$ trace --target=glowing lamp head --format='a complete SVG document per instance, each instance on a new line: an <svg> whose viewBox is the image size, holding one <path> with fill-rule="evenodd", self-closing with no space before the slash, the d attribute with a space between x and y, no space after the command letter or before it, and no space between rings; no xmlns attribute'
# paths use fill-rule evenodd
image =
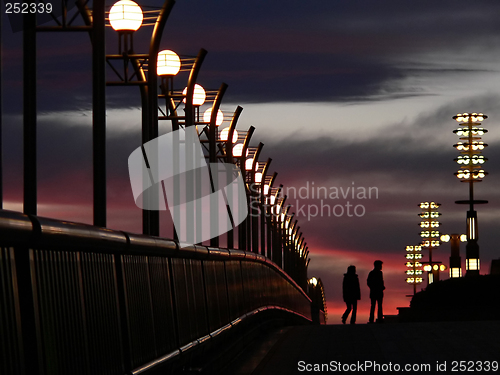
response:
<svg viewBox="0 0 500 375"><path fill-rule="evenodd" d="M195 84L193 96L193 105L196 106L200 106L204 104L206 97L206 93L204 89L201 85L197 84ZM184 96L187 95L187 86L183 91L182 93ZM185 104L186 100L184 97L183 101Z"/></svg>
<svg viewBox="0 0 500 375"><path fill-rule="evenodd" d="M261 183L262 181L262 173L259 172L255 174L255 182L257 183Z"/></svg>
<svg viewBox="0 0 500 375"><path fill-rule="evenodd" d="M419 206L420 206L420 208L424 209L428 209L429 207L429 202L421 202Z"/></svg>
<svg viewBox="0 0 500 375"><path fill-rule="evenodd" d="M224 118L223 112L219 109L218 108L215 124L216 126L220 126L223 122ZM212 108L208 108L204 113L203 118L204 122L209 123L211 118L212 112ZM227 141L227 137L226 135L226 139Z"/></svg>
<svg viewBox="0 0 500 375"><path fill-rule="evenodd" d="M461 234L460 237L460 241L463 242L467 242L467 235L465 234Z"/></svg>
<svg viewBox="0 0 500 375"><path fill-rule="evenodd" d="M456 178L458 178L462 180L469 180L471 178L471 174L469 170L463 169L464 170L460 170L454 174L458 177Z"/></svg>
<svg viewBox="0 0 500 375"><path fill-rule="evenodd" d="M233 151L232 152L234 157L241 157L243 152L243 144L239 143L241 144L237 144L233 147Z"/></svg>
<svg viewBox="0 0 500 375"><path fill-rule="evenodd" d="M158 53L157 64L157 76L173 76L177 74L180 70L181 64L179 56L174 52L170 50L164 50Z"/></svg>
<svg viewBox="0 0 500 375"><path fill-rule="evenodd" d="M143 13L141 8L138 4L131 0L120 0L111 7L109 15L109 20L112 27L115 31L135 31L139 29L142 24L143 20Z"/></svg>
<svg viewBox="0 0 500 375"><path fill-rule="evenodd" d="M449 242L450 240L450 236L447 234L443 235L440 238L442 242Z"/></svg>
<svg viewBox="0 0 500 375"><path fill-rule="evenodd" d="M232 150L233 156L234 157L241 157L243 154L243 144L241 143L237 143L233 148L233 152ZM249 152L247 148L246 153L245 157L246 155L247 157Z"/></svg>
<svg viewBox="0 0 500 375"><path fill-rule="evenodd" d="M488 132L488 130L481 127L472 127L469 131L469 127L464 127L462 128L458 128L452 132L458 136L461 137L468 137L469 133L473 136L481 136Z"/></svg>
<svg viewBox="0 0 500 375"><path fill-rule="evenodd" d="M428 264L423 267L424 271L427 271L428 272L432 270L432 266Z"/></svg>
<svg viewBox="0 0 500 375"><path fill-rule="evenodd" d="M454 268L450 268L449 272L450 276L450 278L455 278L462 277L462 272L461 268L455 267Z"/></svg>
<svg viewBox="0 0 500 375"><path fill-rule="evenodd" d="M228 140L229 132L229 128L223 128L220 134L220 140L222 141L226 141ZM234 143L237 141L238 137L238 133L236 129L234 129L233 132L232 143Z"/></svg>
<svg viewBox="0 0 500 375"><path fill-rule="evenodd" d="M313 285L315 287L317 285L318 281L315 277L312 277L309 281L311 285Z"/></svg>
<svg viewBox="0 0 500 375"><path fill-rule="evenodd" d="M264 185L264 195L268 195L269 191L269 185ZM271 201L273 201L272 198Z"/></svg>
<svg viewBox="0 0 500 375"><path fill-rule="evenodd" d="M471 258L470 259L466 259L466 270L477 271L481 270L480 269L480 261L479 259Z"/></svg>
<svg viewBox="0 0 500 375"><path fill-rule="evenodd" d="M485 160L484 161L485 158L481 155L473 155L472 159L469 155L460 155L455 159L454 159L459 165L463 165L465 166L473 164L475 165L480 164L484 164Z"/></svg>
<svg viewBox="0 0 500 375"><path fill-rule="evenodd" d="M245 170L249 171L252 170L253 162L254 159L250 158L251 159L247 159L245 163ZM256 160L255 165L255 170L258 170L259 166L258 162Z"/></svg>
<svg viewBox="0 0 500 375"><path fill-rule="evenodd" d="M457 150L461 152L466 151L470 151L468 150L472 149L472 151L482 151L489 145L481 141L472 141L472 143L467 142L463 143L464 142L457 142L459 143L453 145Z"/></svg>
<svg viewBox="0 0 500 375"><path fill-rule="evenodd" d="M464 113L462 114L458 114L452 117L458 122L480 122L484 120L489 117L481 113Z"/></svg>
<svg viewBox="0 0 500 375"><path fill-rule="evenodd" d="M479 180L485 177L488 173L481 169L482 170L475 170L473 173L473 179L475 179Z"/></svg>

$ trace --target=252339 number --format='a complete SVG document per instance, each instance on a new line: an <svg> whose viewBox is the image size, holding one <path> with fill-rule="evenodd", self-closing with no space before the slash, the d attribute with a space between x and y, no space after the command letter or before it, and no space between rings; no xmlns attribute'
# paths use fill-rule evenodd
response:
<svg viewBox="0 0 500 375"><path fill-rule="evenodd" d="M17 14L40 13L38 14L45 13L52 13L53 8L51 3L38 3L32 2L34 3L6 3L6 14Z"/></svg>
<svg viewBox="0 0 500 375"><path fill-rule="evenodd" d="M496 361L452 361L451 365L452 365L451 371L456 372L481 372L485 371L487 372L491 371L494 372L498 371L499 367L499 363Z"/></svg>

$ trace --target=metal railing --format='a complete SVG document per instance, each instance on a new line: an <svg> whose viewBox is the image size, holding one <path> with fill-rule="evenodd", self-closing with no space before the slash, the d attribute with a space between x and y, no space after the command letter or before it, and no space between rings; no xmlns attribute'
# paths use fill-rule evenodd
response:
<svg viewBox="0 0 500 375"><path fill-rule="evenodd" d="M5 211L0 211L0 373L33 375L58 374L84 375L149 373L154 369L188 355L196 348L217 340L236 327L244 327L247 321L265 311L296 317L306 323L311 322L311 299L282 269L264 256L249 252L197 246L180 249L174 241Z"/></svg>

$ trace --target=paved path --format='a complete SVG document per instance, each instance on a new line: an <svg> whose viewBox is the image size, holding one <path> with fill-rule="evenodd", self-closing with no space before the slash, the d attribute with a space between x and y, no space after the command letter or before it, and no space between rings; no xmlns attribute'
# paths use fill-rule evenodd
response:
<svg viewBox="0 0 500 375"><path fill-rule="evenodd" d="M410 373L442 374L447 373L500 373L500 369L487 372L483 370L489 365L484 361L489 361L490 365L500 364L500 321L489 321L485 322L460 322L353 325L301 326L284 328L274 332L255 344L234 360L230 366L222 373L226 375L286 375L291 374L353 372L362 373L396 373L399 365L399 372L405 372L405 365L409 365ZM472 363L462 363L467 369L476 371L460 371L460 364L452 361L476 361ZM370 364L374 367L358 367L358 363L362 365ZM439 364L442 371L436 371ZM481 364L484 369L479 371ZM430 366L417 368L422 365ZM453 367L458 371L452 372Z"/></svg>

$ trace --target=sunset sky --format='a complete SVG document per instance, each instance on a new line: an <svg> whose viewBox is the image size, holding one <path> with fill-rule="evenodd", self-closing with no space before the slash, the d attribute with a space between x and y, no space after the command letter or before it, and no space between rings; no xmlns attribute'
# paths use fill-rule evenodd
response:
<svg viewBox="0 0 500 375"><path fill-rule="evenodd" d="M198 80L206 88L217 89L223 81L229 85L221 110L230 113L240 104L244 109L237 129L256 126L252 144L265 143L261 159L273 158L271 172L278 172L277 183L298 190L302 187L349 188L376 188L378 195L365 199L349 196L323 200L323 205L363 205L365 215L309 217L298 212L299 207L321 207L321 199L289 197L288 203L293 205L310 250L309 276L321 277L325 285L331 323L339 323L343 306L341 292L342 275L350 264L356 265L362 286L359 323L368 320L369 294L365 281L375 259L383 260L386 285L385 314L397 314L397 306L407 306L412 288L405 283L405 246L419 244L419 201L441 202L443 233L464 233L466 209L453 201L468 198L468 188L452 174L457 171L454 128L457 124L451 117L459 112L482 112L490 116L483 124L488 131L483 140L490 145L483 153L489 159L484 168L490 173L476 188L476 199L489 199L489 204L478 207L481 274L489 273L491 260L500 258L500 200L500 127L500 22L500 2L483 0L403 1L399 0L217 1L178 0L168 21L160 48L174 50L181 55L196 55L201 47L209 51ZM88 223L92 222L91 81L90 39L86 33L38 34L38 101L39 215ZM140 145L140 98L137 88L107 88L109 228L140 232L141 215L133 200L127 169L128 155ZM22 33L13 33L4 16L2 32L2 100L5 209L22 210ZM151 28L142 28L135 37L136 52L147 52ZM111 29L107 31L107 53L117 53L117 37ZM449 243L435 252L435 258L448 265ZM160 0L151 0L141 5L160 6ZM171 228L165 225L161 234L170 236ZM460 255L465 268L465 244ZM167 124L160 125L162 133L168 130Z"/></svg>

